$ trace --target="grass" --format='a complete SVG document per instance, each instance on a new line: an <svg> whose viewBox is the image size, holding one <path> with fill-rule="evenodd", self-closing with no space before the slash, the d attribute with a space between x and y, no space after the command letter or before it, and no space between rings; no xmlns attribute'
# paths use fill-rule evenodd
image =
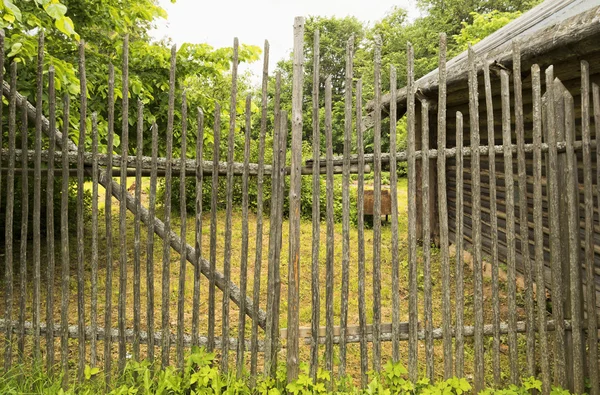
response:
<svg viewBox="0 0 600 395"><path fill-rule="evenodd" d="M300 229L301 234L300 269L300 326L310 327L312 311L311 267L312 245L312 222L302 219ZM399 180L399 244L401 321L408 321L408 257L407 180ZM383 224L381 238L381 323L392 323L391 260L391 228L388 222ZM357 229L352 227L350 233L350 268L348 325L358 325L358 306ZM98 326L104 326L106 279L106 237L104 217L102 212L99 223L98 314ZM431 256L433 287L433 327L441 327L444 319L442 312L441 260L437 248L432 248ZM238 285L240 281L240 273L242 221L241 208L235 208L232 218L232 242L229 248L232 266L231 280ZM127 214L127 328L133 328L133 242L134 236L133 215ZM335 325L339 325L341 294L342 224L336 224L334 235L334 303ZM118 204L115 200L113 207L113 279L112 296L113 304L112 323L116 327L119 275L120 244L119 239ZM161 324L162 294L162 241L156 236L153 264L155 294L154 319L157 331ZM170 250L169 301L171 332L176 333L177 317L178 284L180 275L178 254ZM288 220L283 221L283 246L281 255L281 304L280 327L287 327ZM373 231L365 228L367 321L372 322ZM141 304L142 330L146 330L147 278L146 256L147 234L143 225L141 237ZM325 283L326 225L322 222L320 238L320 264L319 275L321 286L320 325L325 326ZM267 262L269 219L265 215L262 244L260 308L266 307ZM467 260L464 267L465 289L465 325L472 325L474 321L473 308L473 274ZM256 215L249 214L248 293L252 292L255 263L254 259L257 235L255 231ZM186 333L190 333L192 314L193 267L187 263L185 273L186 279L184 316ZM85 236L86 270L86 325L90 323L91 270L89 260L91 249L91 235L94 230L87 226ZM77 324L76 285L76 252L72 247L70 259L71 268L69 316L71 325ZM217 213L217 269L222 272L225 247L225 212L221 211ZM201 277L200 316L201 334L207 334L208 306L208 279ZM356 379L360 377L360 357L359 344L348 344L347 373ZM484 282L484 323L492 323L491 281L487 278ZM54 316L55 322L60 322L60 261L57 260L55 277ZM210 212L203 213L203 257L209 257ZM441 341L435 341L435 376L442 379L443 361ZM422 258L419 254L419 289L418 293L419 321L423 323L423 289ZM466 338L465 373L469 378L473 371L472 338ZM217 336L221 335L222 293L217 291L215 318ZM491 339L486 339L486 381L492 385L491 352ZM230 302L230 336L237 336L238 308ZM194 245L194 216L189 214L186 226L188 243ZM450 260L452 311L454 317L454 287L455 259L452 255ZM425 342L419 342L420 375L425 375ZM391 343L382 343L383 363L391 357ZM301 360L309 362L310 346L301 343ZM174 212L172 227L177 234L181 225L178 216ZM407 364L407 342L401 343L401 359ZM500 306L506 306L506 289L502 282ZM507 372L508 358L507 353L501 356L503 372ZM520 367L525 367L525 349L519 351ZM41 311L45 312L46 284L42 284L43 293ZM76 347L74 343L70 348L72 365L76 360ZM518 298L519 320L524 316L522 299ZM26 321L32 318L31 303L27 303ZM103 361L103 344L99 343L99 364ZM246 335L249 339L251 322L247 319ZM504 307L501 312L503 322L507 320L507 312ZM100 209L104 211L104 197L100 196ZM28 302L31 301L31 285L28 285ZM44 257L43 269L42 282L46 279ZM1 288L0 296L3 300L5 286ZM77 239L73 237L70 243L73 248ZM230 354L230 363L235 363L235 357ZM56 341L57 356L61 347ZM507 339L502 338L503 350ZM142 358L146 354L142 344ZM15 280L15 293L19 285ZM144 191L148 185L144 179ZM518 339L524 343L524 336Z"/></svg>

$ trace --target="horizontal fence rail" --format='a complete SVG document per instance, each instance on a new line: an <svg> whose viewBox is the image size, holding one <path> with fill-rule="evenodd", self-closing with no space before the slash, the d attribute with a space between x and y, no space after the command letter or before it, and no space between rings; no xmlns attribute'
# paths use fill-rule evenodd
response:
<svg viewBox="0 0 600 395"><path fill-rule="evenodd" d="M373 50L374 80L367 85L353 69L354 36L347 41L343 90L321 68L320 32L312 36L312 75L305 75L304 18L295 19L294 62L292 82L282 81L281 73L269 77L269 43L265 42L260 99L238 92L237 68L238 40L234 40L230 104L217 103L213 112L193 107L185 89L177 85L176 47L172 47L167 117L159 123L144 122L151 110L128 91L129 39L124 39L121 71L108 66L106 109L88 109L84 42L79 45L79 76L82 95L59 97L53 67L46 69L42 34L39 41L35 92L22 96L19 65L1 55L9 74L0 77L8 108L0 102L0 218L4 239L0 249L4 267L0 327L4 369L30 358L64 374L64 383L83 379L85 366L103 367L107 386L130 360L151 360L181 368L192 347L200 346L214 353L222 371L241 377L277 376L277 369L285 365L288 383L299 377L301 362L307 362L310 379L319 381L319 368L339 378L349 375L366 388L369 370L381 371L388 361L403 364L411 381L425 376L432 381L465 376L477 391L539 377L546 395L554 384L579 392L598 393L598 315L600 291L600 176L597 126L600 122L600 89L590 81L591 65L581 61L579 97L561 83L555 68L521 70L520 43L513 43L512 72L491 73L486 59L470 47L463 82L469 105L448 106L446 36L441 34L437 98L417 94L412 45L407 45L406 81L399 81L396 67L390 67L389 119L383 119L381 39L375 38ZM374 97L373 131L365 131L363 94ZM402 85L406 91L406 114L399 119L396 91ZM125 88L116 100L115 73L120 73ZM291 103L284 102L283 91L292 86ZM305 117L309 100L313 119ZM311 99L302 97L310 83ZM261 103L253 114L253 101Z"/></svg>

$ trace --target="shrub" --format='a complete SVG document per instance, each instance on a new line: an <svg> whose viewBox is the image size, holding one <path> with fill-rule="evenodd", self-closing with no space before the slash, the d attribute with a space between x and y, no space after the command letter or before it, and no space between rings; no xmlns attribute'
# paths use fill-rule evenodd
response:
<svg viewBox="0 0 600 395"><path fill-rule="evenodd" d="M471 391L471 385L463 378L453 378L433 384L427 379L422 379L414 383L407 379L407 369L400 363L387 363L380 374L372 373L370 382L364 390L357 388L349 376L336 381L332 379L328 371L318 370L315 381L310 377L306 363L301 365L301 373L295 381L287 384L285 365L279 365L275 377L253 378L246 372L239 378L235 378L235 373L222 374L214 355L199 348L193 348L192 353L186 358L183 369L178 369L171 366L161 369L156 365L146 361L138 362L130 361L108 391L105 387L102 372L97 368L85 367L84 382L72 384L66 391L61 388L62 378L59 374L49 376L39 364L31 363L16 365L8 371L4 371L0 378L0 394L19 394L23 393L42 394L95 394L127 395L132 394L217 394L248 395L252 394L269 395L323 395L327 394L348 395L389 395L393 394L412 395L462 395ZM528 395L541 390L541 382L534 378L525 378L520 386L512 385L504 389L486 389L481 393L503 395ZM569 395L568 391L556 387L552 389L551 395Z"/></svg>

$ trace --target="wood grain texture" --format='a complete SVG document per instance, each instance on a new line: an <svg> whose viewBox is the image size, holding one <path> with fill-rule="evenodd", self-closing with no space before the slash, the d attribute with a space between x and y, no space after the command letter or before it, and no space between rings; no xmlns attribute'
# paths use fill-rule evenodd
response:
<svg viewBox="0 0 600 395"><path fill-rule="evenodd" d="M104 326L108 328L112 327L112 310L113 256L112 207L112 183L105 184L105 208L106 258L105 299L105 313ZM112 161L114 141L115 101L114 103L115 91L114 66L109 63L108 68L108 78L107 107L108 117L107 143L106 152L109 160L106 166L105 173L108 179L113 180L113 168ZM105 383L108 387L111 382L111 372L112 358L104 358ZM104 355L112 355L112 339L108 338L104 343ZM68 177L68 162L63 157L63 180ZM62 152L66 154L66 140L64 140ZM67 324L65 321L61 323L64 328Z"/></svg>
<svg viewBox="0 0 600 395"><path fill-rule="evenodd" d="M98 293L98 235L99 231L98 222L98 173L99 168L96 158L92 168L92 207L91 230L92 235L91 252L91 284L90 297L91 301L90 312L90 325L91 329L90 350L90 366L95 367L97 363L97 337ZM98 124L97 115L94 111L92 115L92 155L98 153ZM97 158L97 154L93 157Z"/></svg>
<svg viewBox="0 0 600 395"><path fill-rule="evenodd" d="M68 167L67 156L63 155L62 169L63 173L61 183L61 257L62 264L61 267L61 325L62 329L60 333L61 341L61 362L63 378L63 387L67 385L69 380L68 339L68 314L70 295L70 266L69 243L69 179L67 171ZM61 137L61 145L63 152L67 149L68 143L70 103L69 95L65 95L63 101L63 129ZM105 359L110 361L110 358Z"/></svg>
<svg viewBox="0 0 600 395"><path fill-rule="evenodd" d="M358 239L357 253L358 265L358 301L360 336L360 355L361 377L361 386L363 389L367 386L368 380L367 373L369 369L368 360L368 352L366 336L367 328L367 319L365 295L365 248L364 221L364 147L362 121L362 108L363 104L362 95L362 79L358 79L356 86L356 120L357 142L357 151L359 167L357 190L357 217Z"/></svg>
<svg viewBox="0 0 600 395"><path fill-rule="evenodd" d="M178 294L177 317L177 334L176 355L178 368L182 370L184 363L184 348L183 341L184 337L185 297L186 273L187 257L184 251L180 256ZM187 236L187 223L186 184L185 171L182 166L179 183L180 189L179 193L180 231L180 236L182 240L186 240ZM187 98L185 90L182 94L181 121L181 142L180 161L182 164L186 160L187 152L187 128L188 124L187 115Z"/></svg>
<svg viewBox="0 0 600 395"><path fill-rule="evenodd" d="M299 347L297 334L299 326L299 302L300 260L300 215L302 148L303 109L303 91L304 61L303 50L305 21L303 17L296 17L294 23L294 52L292 89L291 130L291 165L289 203L289 220L290 224L289 243L288 292L288 318L287 323L288 327L287 350L287 377L289 383L297 378L299 366Z"/></svg>
<svg viewBox="0 0 600 395"><path fill-rule="evenodd" d="M409 377L412 381L416 381L418 376L418 296L417 274L416 221L416 164L415 149L416 145L415 120L414 64L414 51L410 42L407 47L407 86L408 92L407 121L407 146L408 168L408 245L409 287L409 348L408 363Z"/></svg>
<svg viewBox="0 0 600 395"><path fill-rule="evenodd" d="M471 48L469 48L469 88L471 149L474 154L471 158L472 189L474 248L473 260L474 274L474 303L473 307L475 319L474 360L474 388L475 392L481 391L484 387L484 372L483 339L482 335L483 329L483 290L481 240L480 162L480 153L474 148L480 145L479 125L478 92L477 72L475 54Z"/></svg>
<svg viewBox="0 0 600 395"><path fill-rule="evenodd" d="M393 112L390 116L389 144L390 150L390 157L395 158L390 161L390 184L391 206L392 250L392 320L393 324L392 329L393 333L392 358L395 363L400 360L399 334L400 312L400 288L399 247L398 224L398 207L397 184L397 163L395 159L397 151L397 138L396 133L397 121L395 111L395 99L391 103ZM391 92L395 92L397 88L397 74L395 68L390 65L390 86ZM348 157L348 166L350 165Z"/></svg>
<svg viewBox="0 0 600 395"><path fill-rule="evenodd" d="M422 207L422 234L423 256L424 306L425 328L425 347L426 369L426 375L433 383L434 377L434 355L433 332L434 325L433 320L432 297L431 256L430 209L430 195L429 176L426 176L421 179ZM421 102L421 126L422 130L421 135L422 139L421 148L425 151L429 150L429 103L425 100ZM429 175L430 171L429 166L430 159L425 156L421 157L422 165L421 172L425 175Z"/></svg>
<svg viewBox="0 0 600 395"><path fill-rule="evenodd" d="M579 187L576 172L577 167L575 153L573 149L573 143L575 139L575 121L573 96L566 91L563 96L565 104L565 137L567 145L566 160L567 164L566 171L566 182L567 188L565 192L567 196L568 238L568 256L570 275L569 291L571 295L570 316L572 327L572 347L571 351L573 364L569 371L572 376L573 389L575 393L585 393L583 365L582 300L580 293L582 285L580 280L581 270L580 253L578 199ZM585 78L582 71L582 83Z"/></svg>
<svg viewBox="0 0 600 395"><path fill-rule="evenodd" d="M173 154L173 138L174 116L175 92L176 48L175 44L171 49L169 88L168 111L166 142L166 154L167 164L165 178L164 222L164 228L162 266L162 293L161 316L161 325L163 333L170 333L170 254L171 250L170 246L172 237L171 230L171 190L172 186L171 171L171 165ZM161 364L164 367L169 365L170 344L170 336L164 336L161 340Z"/></svg>
<svg viewBox="0 0 600 395"><path fill-rule="evenodd" d="M47 254L46 252L47 268L46 317L46 322L54 322L55 276L56 265L55 248L54 210L47 210L46 214L47 236ZM52 128L56 128L56 108L55 71L53 66L50 66L48 73L48 91L49 113L49 123ZM48 372L52 373L55 365L55 344L54 340L55 334L52 325L47 332L46 341L46 368ZM46 202L47 207L54 207L54 186L55 180L54 169L55 165L53 160L47 163L48 169L47 184L46 189L47 193ZM51 157L54 156L56 145L56 140L54 135L50 135L48 141L48 151ZM0 108L0 119L2 116ZM0 42L2 38L0 35Z"/></svg>
<svg viewBox="0 0 600 395"><path fill-rule="evenodd" d="M248 265L249 232L248 211L248 194L249 190L248 181L250 150L251 116L251 101L252 97L249 93L246 98L245 119L245 132L244 157L245 173L242 180L242 231L241 248L240 271L240 293L246 294L247 285ZM242 376L245 368L244 364L245 342L245 330L246 326L245 315L245 298L240 306L238 321L238 343L236 359L236 374L239 380Z"/></svg>
<svg viewBox="0 0 600 395"><path fill-rule="evenodd" d="M437 174L438 206L440 237L441 265L442 281L442 309L444 317L442 326L444 334L443 348L444 352L444 379L452 378L453 370L452 339L450 334L452 317L451 307L449 253L447 194L446 185L446 159L444 155L446 144L446 45L447 39L445 33L440 34L439 73L438 118L437 126L438 148L442 154L438 156L437 165Z"/></svg>
<svg viewBox="0 0 600 395"><path fill-rule="evenodd" d="M541 78L539 66L535 65L531 68L532 76L533 109L534 117L533 140L534 149L533 154L533 177L534 181L533 202L534 235L535 241L535 276L537 284L544 284L544 250L543 237L544 239L542 216L543 211L542 202L542 152L541 148L542 142L542 109ZM548 355L548 345L546 328L543 324L546 320L546 297L545 292L536 292L537 309L538 343L540 355L544 356ZM547 395L550 391L550 373L549 358L541 357L540 361L542 384L542 393Z"/></svg>
<svg viewBox="0 0 600 395"><path fill-rule="evenodd" d="M126 309L127 301L128 258L127 251L127 225L126 221L127 209L125 201L119 201L119 249L120 253L119 264L119 286L118 309L118 326L120 336L118 346L119 351L118 356L118 367L120 372L124 371L127 353L125 335L127 315ZM129 121L128 117L129 111L129 58L129 37L125 36L123 43L122 86L122 114L121 137L121 167L126 167L127 163L126 159L129 154ZM122 172L120 179L120 191L122 196L127 195L127 175ZM170 184L165 184L166 188L170 188ZM84 151L82 146L79 151ZM170 201L170 196L167 197Z"/></svg>
<svg viewBox="0 0 600 395"><path fill-rule="evenodd" d="M596 315L592 314L588 316L588 345L589 351L588 366L591 389L590 393L596 395L600 394L599 366L598 350L597 346L598 342L598 335L597 330L598 324ZM596 308L596 295L594 282L590 280L595 277L592 265L586 265L586 280L587 308L589 312ZM592 87L593 103L594 119L596 127L596 136L599 136L600 114L600 87L594 83ZM592 185L589 175L586 179L586 216L590 209L588 206L592 205L593 211L593 203L589 203L592 198ZM600 208L600 182L598 182L598 205ZM597 169L597 180L600 180L600 166ZM600 150L596 149L597 163L600 156ZM588 244L586 252L587 256L591 255ZM585 142L585 134L584 136L584 144ZM584 159L585 157L585 149L584 151Z"/></svg>
<svg viewBox="0 0 600 395"><path fill-rule="evenodd" d="M456 117L457 121L456 128L456 143L457 147L456 166L456 185L456 202L457 212L455 244L456 252L456 271L455 275L456 281L455 297L456 309L456 328L462 328L464 324L464 304L465 300L464 287L464 271L463 250L464 246L463 235L463 217L464 213L463 202L463 186L464 169L462 151L464 139L463 120L463 113L457 112ZM462 330L458 329L455 335L455 375L462 378L464 374L464 335Z"/></svg>
<svg viewBox="0 0 600 395"><path fill-rule="evenodd" d="M42 134L42 110L44 82L43 77L44 53L44 35L41 31L38 35L38 43L36 87L36 110L34 142L35 150L34 168L33 191L33 246L33 323L34 327L33 342L33 357L37 362L41 362L40 343L41 287L41 177L41 169L42 165L41 160Z"/></svg>
<svg viewBox="0 0 600 395"><path fill-rule="evenodd" d="M327 168L326 187L326 301L326 326L325 357L325 369L333 374L333 352L334 300L334 231L334 215L333 166L331 162L333 155L333 148L332 137L333 133L332 118L332 81L331 76L328 76L325 83L325 131Z"/></svg>
<svg viewBox="0 0 600 395"><path fill-rule="evenodd" d="M320 34L318 29L314 32L313 63L312 108L312 151L313 155L312 178L312 250L311 273L311 300L312 306L311 323L312 341L311 348L310 371L311 378L315 381L319 362L319 345L318 345L320 321L320 245L321 241L320 232L320 224L321 220L320 207L320 166L321 139L319 105L320 75Z"/></svg>
<svg viewBox="0 0 600 395"><path fill-rule="evenodd" d="M197 165L195 188L195 254L194 259L196 263L194 269L193 295L192 310L192 345L199 345L200 317L200 283L201 279L200 264L202 257L203 236L202 231L203 215L203 161L204 139L204 114L201 108L197 108L197 128L195 157Z"/></svg>
<svg viewBox="0 0 600 395"><path fill-rule="evenodd" d="M20 363L24 363L25 351L25 318L28 297L27 292L28 277L27 275L28 271L27 267L28 259L27 253L28 249L29 202L29 178L27 172L21 173L21 229L19 258L20 262L19 269L19 312L17 348L18 360ZM20 103L21 115L21 149L26 152L28 145L28 119L25 107L25 99ZM28 161L23 156L21 159L21 168L28 169Z"/></svg>
<svg viewBox="0 0 600 395"><path fill-rule="evenodd" d="M507 244L508 253L507 260L508 315L509 327L508 342L509 350L509 359L511 382L516 385L519 383L518 355L516 331L516 296L515 229L514 194L514 174L512 154L510 150L505 149L504 154L504 169L506 189L505 210L506 214ZM501 76L502 104L503 142L505 146L510 145L512 138L510 97L509 76L507 71L501 70Z"/></svg>
<svg viewBox="0 0 600 395"><path fill-rule="evenodd" d="M350 157L352 125L352 98L353 94L352 90L353 62L354 36L351 36L346 45L346 61L345 86L351 88L345 90L344 105L344 160L342 183L342 236L343 240L342 247L342 280L341 299L340 326L342 333L340 347L340 361L338 375L343 378L346 374L346 354L345 333L348 322L349 275L350 257L350 188L349 184L350 174Z"/></svg>
<svg viewBox="0 0 600 395"><path fill-rule="evenodd" d="M555 117L554 70L552 66L546 69L546 114L545 119L546 131L545 136L548 142L549 148L546 173L548 180L548 197L549 205L548 209L550 232L550 246L552 277L552 300L554 301L552 310L554 319L559 322L559 329L555 332L554 345L554 385L566 385L565 348L565 333L564 328L560 323L564 316L563 308L561 254L561 245L559 223L559 198L557 168L557 158L555 126Z"/></svg>
<svg viewBox="0 0 600 395"><path fill-rule="evenodd" d="M269 58L269 42L265 40L263 55L263 68L261 98L261 121L259 143L258 170L257 183L256 241L254 267L253 295L254 311L257 316L260 303L260 294L263 252L262 249L263 239L264 179L264 160L268 110L268 84L269 78L268 74ZM258 366L258 322L254 318L252 321L251 346L251 366L250 370L251 376L256 377Z"/></svg>
<svg viewBox="0 0 600 395"><path fill-rule="evenodd" d="M231 256L232 222L232 217L233 201L229 197L226 202L225 236L224 243L223 273L226 281L229 282L231 277ZM226 196L232 196L234 183L233 174L233 167L235 144L235 138L236 116L229 116L229 130L227 146L227 157ZM237 74L239 43L237 38L234 38L233 47L232 76L232 80L230 108L230 114L236 114L237 98ZM222 302L222 338L226 338L229 334L230 307L229 302L230 292L227 288L223 293ZM221 369L226 375L229 367L229 350L228 343L225 343L221 355Z"/></svg>
<svg viewBox="0 0 600 395"><path fill-rule="evenodd" d="M217 259L217 222L218 200L218 191L219 175L218 171L213 171L212 175L211 196L211 213L210 236L210 260L208 308L208 342L207 347L208 351L214 350L215 334L215 314L216 280L215 276ZM216 102L215 107L213 130L214 141L213 150L213 170L218 168L220 153L221 119L221 110L220 105Z"/></svg>
<svg viewBox="0 0 600 395"><path fill-rule="evenodd" d="M154 306L155 300L154 291L155 287L154 280L155 265L154 256L154 221L149 221L147 225L146 265L147 287L147 312L146 316L147 324L148 343L147 348L147 359L154 362L155 345L154 329ZM157 170L156 165L158 153L158 127L156 123L152 124L152 171L150 179L149 194L148 211L151 218L155 216L157 183Z"/></svg>
<svg viewBox="0 0 600 395"><path fill-rule="evenodd" d="M514 96L515 129L517 144L518 180L519 210L519 237L522 243L526 240L527 244L529 242L528 219L527 178L526 157L524 152L525 136L523 113L523 93L521 75L521 43L517 40L513 40L513 74ZM525 273L525 302L526 318L528 325L526 345L527 351L527 376L535 376L536 371L535 350L535 334L533 330L534 315L533 292L533 274L529 248L521 248L521 253L523 257Z"/></svg>
<svg viewBox="0 0 600 395"><path fill-rule="evenodd" d="M372 263L373 269L373 340L373 370L379 373L381 366L380 325L381 321L381 240L381 131L381 118L380 116L375 119L373 135L374 166L373 187L374 204L373 211L373 259ZM378 109L381 98L381 38L377 35L374 39L374 99L376 103Z"/></svg>
<svg viewBox="0 0 600 395"><path fill-rule="evenodd" d="M498 225L496 179L495 177L490 177L489 182L490 229L492 256L491 255L492 273L492 296L493 300L492 304L494 332L492 364L494 383L497 386L501 385L500 356L500 336L499 332L500 322L499 274L498 237ZM488 158L489 174L496 174L496 155L493 149L495 144L494 115L494 105L492 97L492 90L489 66L485 61L483 66L486 104L487 132L488 142Z"/></svg>
<svg viewBox="0 0 600 395"><path fill-rule="evenodd" d="M17 63L12 62L10 66L10 85L9 104L8 127L8 146L9 156L8 160L7 183L5 242L5 277L6 281L5 302L5 318L12 323L13 309L13 282L14 276L13 272L14 256L13 245L14 237L13 233L15 181L15 171L16 127L16 93L17 71ZM4 365L6 371L12 366L13 343L12 330L12 325L7 325L5 337L4 358Z"/></svg>
<svg viewBox="0 0 600 395"><path fill-rule="evenodd" d="M136 203L136 212L134 218L134 257L133 280L133 315L133 328L134 334L132 355L134 360L140 361L140 350L139 335L141 328L141 252L142 248L141 243L141 223L140 214L142 190L142 175L141 168L143 152L144 106L142 101L138 99L137 106L136 139L135 195ZM94 170L94 177L97 177L98 171Z"/></svg>

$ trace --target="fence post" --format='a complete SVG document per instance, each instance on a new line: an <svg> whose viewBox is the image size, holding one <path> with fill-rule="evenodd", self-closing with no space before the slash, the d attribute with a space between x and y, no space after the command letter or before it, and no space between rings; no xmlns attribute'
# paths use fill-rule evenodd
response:
<svg viewBox="0 0 600 395"><path fill-rule="evenodd" d="M302 128L303 124L302 113L303 71L303 63L304 17L296 17L294 25L294 53L292 99L292 141L291 145L292 153L291 159L290 200L290 210L289 214L290 228L289 237L290 249L288 279L288 320L287 343L287 381L294 381L298 375L298 357L299 341L298 337L299 325L299 288L300 228L300 206L302 145Z"/></svg>

